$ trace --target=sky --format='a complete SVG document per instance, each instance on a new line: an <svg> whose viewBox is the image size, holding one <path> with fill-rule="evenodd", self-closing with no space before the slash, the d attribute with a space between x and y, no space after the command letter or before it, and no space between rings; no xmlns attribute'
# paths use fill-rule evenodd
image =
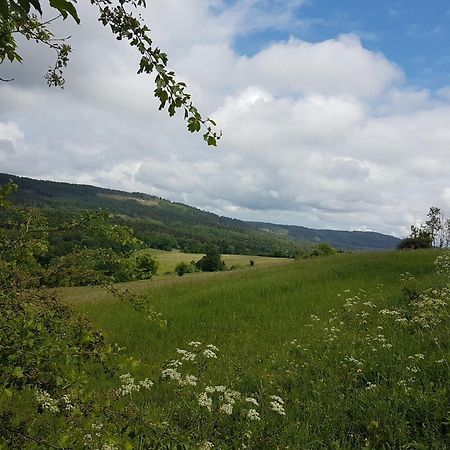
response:
<svg viewBox="0 0 450 450"><path fill-rule="evenodd" d="M54 58L51 52L32 42L19 41L23 64L0 64L0 78L14 77L14 81L0 84L0 171L35 178L89 184L122 190L145 192L228 216L244 219L298 225L317 228L377 231L402 237L408 233L410 225L423 221L430 206L437 206L450 214L450 5L447 0L369 1L347 0L152 0L143 14L156 44L169 54L169 65L186 84L202 114L214 118L224 135L218 148L207 147L199 134L189 134L181 117L169 118L166 113L158 111L151 78L136 74L139 55L98 23L95 7L77 2L82 25L78 26L70 19L54 25L55 36L71 36L72 53L64 90L47 87L43 77Z"/></svg>

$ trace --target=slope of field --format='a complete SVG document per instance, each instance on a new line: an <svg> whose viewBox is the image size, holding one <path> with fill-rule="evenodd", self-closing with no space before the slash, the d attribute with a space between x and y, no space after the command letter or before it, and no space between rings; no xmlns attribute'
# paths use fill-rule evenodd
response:
<svg viewBox="0 0 450 450"><path fill-rule="evenodd" d="M265 419L275 428L272 436L282 448L426 448L445 449L448 430L443 424L448 404L448 329L442 320L448 320L448 310L439 312L441 319L432 328L423 328L413 320L417 311L411 304L414 290L430 285L439 286L443 281L435 277L433 262L438 253L434 251L343 255L296 262L277 267L177 278L165 282L129 283L127 287L147 293L154 307L168 321L165 328L151 322L127 305L84 288L66 289L63 294L74 308L87 314L113 341L126 348L127 354L141 361L135 369L136 376L159 376L164 363L177 356L176 349L189 349L188 342L195 341L216 345L220 350L218 359L209 365L204 384L230 386L263 402L264 396L272 394L284 399L285 415L274 425L273 419ZM175 394L162 402L159 391L154 393L159 413L169 410L178 400ZM416 276L412 290L404 291L399 279L406 271ZM262 441L249 448L276 448Z"/></svg>
<svg viewBox="0 0 450 450"><path fill-rule="evenodd" d="M155 249L151 249L147 252L155 257L159 263L158 274L173 273L177 264L181 262L186 262L197 261L205 255L201 253L185 253L177 250L167 251ZM251 267L250 265L250 261L254 262L253 267L265 267L292 262L292 259L286 258L279 258L258 256L246 255L237 255L225 254L221 256L228 268L232 267L237 268Z"/></svg>

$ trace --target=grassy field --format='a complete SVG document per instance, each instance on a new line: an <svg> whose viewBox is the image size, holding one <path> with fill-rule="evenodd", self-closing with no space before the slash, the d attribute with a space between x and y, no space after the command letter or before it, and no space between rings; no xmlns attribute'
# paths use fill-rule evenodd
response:
<svg viewBox="0 0 450 450"><path fill-rule="evenodd" d="M252 433L259 438L234 437L249 448L430 448L447 449L448 427L445 422L448 406L448 330L439 322L431 328L416 326L413 309L415 292L426 286L443 284L435 275L433 262L438 253L432 251L340 255L300 261L273 267L263 267L268 261L255 259L256 265L252 270L209 274L194 274L181 278L173 277L126 284L130 289L147 295L154 309L168 322L164 328L127 305L101 293L99 288L73 288L61 290L62 295L76 310L86 314L113 342L117 342L134 361L132 368L135 377L160 377L161 369L169 360L179 357L175 349L191 349L186 343L194 341L217 346L220 350L202 377L205 385L232 386L244 395L251 395L259 401L262 416L264 403L269 411ZM177 393L163 395L164 388L157 388L148 401L158 404L156 416L166 414L177 401ZM276 413L272 403L263 399L274 394L284 399L285 415ZM399 279L407 271L416 277L408 291L403 289ZM220 426L214 420L208 439L223 442L216 429ZM166 268L178 260L179 254L170 251L164 263ZM242 414L231 422L226 427L230 430L241 426ZM191 395L199 395L200 381ZM231 444L216 448L233 448Z"/></svg>
<svg viewBox="0 0 450 450"><path fill-rule="evenodd" d="M197 253L184 253L177 250L168 251L153 249L147 251L159 261L158 274L173 273L177 264L183 261L187 263L201 259L205 255ZM266 267L281 264L291 261L293 259L285 258L266 257L260 256L223 254L222 257L228 267L234 266L239 268L250 267L250 260L254 261L255 266L261 266Z"/></svg>

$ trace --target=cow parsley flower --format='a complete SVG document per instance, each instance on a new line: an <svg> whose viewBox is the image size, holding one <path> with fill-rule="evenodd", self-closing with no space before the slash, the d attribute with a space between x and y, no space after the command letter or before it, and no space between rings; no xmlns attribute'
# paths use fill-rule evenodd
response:
<svg viewBox="0 0 450 450"><path fill-rule="evenodd" d="M254 404L255 406L259 406L259 405L256 399L252 397L248 397L244 400L246 400L246 402Z"/></svg>
<svg viewBox="0 0 450 450"><path fill-rule="evenodd" d="M227 415L231 415L233 412L233 404L231 403L225 403L221 405L219 409L220 411L221 412Z"/></svg>
<svg viewBox="0 0 450 450"><path fill-rule="evenodd" d="M206 347L213 351L218 352L219 350L216 346L212 344L208 344Z"/></svg>
<svg viewBox="0 0 450 450"><path fill-rule="evenodd" d="M53 399L47 391L38 389L35 394L36 400L42 408L42 409L50 412L55 413L59 412L59 409L57 400Z"/></svg>
<svg viewBox="0 0 450 450"><path fill-rule="evenodd" d="M260 421L260 416L258 412L254 409L250 409L247 414L247 418L251 420L258 421Z"/></svg>
<svg viewBox="0 0 450 450"><path fill-rule="evenodd" d="M273 395L270 397L272 400L270 403L271 410L282 416L285 416L284 403L284 401L278 396Z"/></svg>
<svg viewBox="0 0 450 450"><path fill-rule="evenodd" d="M162 378L167 378L171 380L181 381L181 374L174 368L167 368L163 370L161 374Z"/></svg>
<svg viewBox="0 0 450 450"><path fill-rule="evenodd" d="M198 378L193 375L186 375L184 380L180 379L178 383L182 386L189 386L187 385L193 386L197 385Z"/></svg>
<svg viewBox="0 0 450 450"><path fill-rule="evenodd" d="M188 344L188 345L193 347L196 348L200 346L201 344L201 342L197 341L190 341Z"/></svg>
<svg viewBox="0 0 450 450"><path fill-rule="evenodd" d="M132 392L136 392L140 390L140 386L136 384L134 378L128 373L127 373L120 376L121 382L122 382L122 386L117 390L117 393L122 396L130 395Z"/></svg>
<svg viewBox="0 0 450 450"><path fill-rule="evenodd" d="M150 389L153 385L154 384L150 379L146 378L146 379L139 381L139 385L146 389Z"/></svg>
<svg viewBox="0 0 450 450"><path fill-rule="evenodd" d="M198 402L200 406L205 407L210 411L211 411L212 403L212 399L209 397L205 391L198 396Z"/></svg>
<svg viewBox="0 0 450 450"><path fill-rule="evenodd" d="M207 358L213 358L217 359L217 356L215 352L209 349L205 349L202 353Z"/></svg>

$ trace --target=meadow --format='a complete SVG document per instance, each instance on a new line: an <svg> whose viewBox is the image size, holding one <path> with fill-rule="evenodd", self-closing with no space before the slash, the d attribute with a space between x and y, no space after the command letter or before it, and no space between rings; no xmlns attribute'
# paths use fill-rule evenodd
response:
<svg viewBox="0 0 450 450"><path fill-rule="evenodd" d="M300 261L268 267L258 263L249 270L164 278L124 284L129 290L141 293L164 320L163 325L95 288L65 288L60 294L76 311L84 314L122 349L128 363L123 365L123 386L128 386L136 408L154 423L172 428L165 435L188 436L198 444L178 448L372 448L445 449L449 444L449 331L447 278L436 274L434 262L439 252L429 251L346 254ZM156 384L144 392L132 393L134 379L153 379Z"/></svg>
<svg viewBox="0 0 450 450"><path fill-rule="evenodd" d="M192 261L197 261L205 255L201 253L187 253L176 250L169 251L154 249L146 251L155 258L156 258L159 264L158 271L158 275L175 272L175 268L178 263L183 262L189 263ZM250 261L254 261L254 266L264 266L264 267L281 264L291 261L293 259L259 256L245 255L223 254L222 257L227 267L241 268L250 267Z"/></svg>

